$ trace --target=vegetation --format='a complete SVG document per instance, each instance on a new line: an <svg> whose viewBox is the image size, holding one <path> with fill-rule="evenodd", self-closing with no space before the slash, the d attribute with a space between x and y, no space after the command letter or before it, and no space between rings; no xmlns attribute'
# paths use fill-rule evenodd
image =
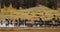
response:
<svg viewBox="0 0 60 32"><path fill-rule="evenodd" d="M20 8L18 7L21 7L25 9L25 8L29 8L34 7L40 4L48 7L53 9L57 9L57 0L1 0L0 3L1 4L1 8L4 8L4 6L7 7L11 6L9 5L12 4L12 7L18 9Z"/></svg>

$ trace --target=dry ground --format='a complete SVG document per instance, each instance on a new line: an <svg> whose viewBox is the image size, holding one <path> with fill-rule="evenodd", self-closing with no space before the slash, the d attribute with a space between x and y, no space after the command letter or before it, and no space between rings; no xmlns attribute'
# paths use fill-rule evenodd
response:
<svg viewBox="0 0 60 32"><path fill-rule="evenodd" d="M12 28L8 28L8 30L6 26L5 28L0 28L0 32L60 32L60 29L54 29L52 28L51 30L49 26L48 29L44 27L44 29L23 29L16 27ZM41 28L42 28L42 27L41 26Z"/></svg>

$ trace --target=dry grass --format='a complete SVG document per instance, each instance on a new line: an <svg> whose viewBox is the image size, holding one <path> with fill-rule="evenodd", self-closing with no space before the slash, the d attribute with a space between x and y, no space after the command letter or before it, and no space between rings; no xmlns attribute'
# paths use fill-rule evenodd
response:
<svg viewBox="0 0 60 32"><path fill-rule="evenodd" d="M40 6L42 5L35 7L27 9L20 9L18 10L11 7L11 6L7 8L6 7L2 9L0 9L0 19L10 18L11 19L21 18L22 19L29 19L34 20L35 19L39 19L39 17L43 18L45 20L46 19L50 19L54 16L52 15L57 15L55 16L60 17L60 11L53 10L48 8L44 6Z"/></svg>

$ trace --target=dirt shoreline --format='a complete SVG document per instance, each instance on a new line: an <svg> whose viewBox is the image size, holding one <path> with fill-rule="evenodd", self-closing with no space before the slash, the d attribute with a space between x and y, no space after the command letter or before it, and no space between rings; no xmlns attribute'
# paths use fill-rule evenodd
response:
<svg viewBox="0 0 60 32"><path fill-rule="evenodd" d="M60 26L59 29L56 27L54 27L58 29L53 29L53 26L51 30L50 28L52 27L43 27L46 29L22 29L19 27L0 27L0 32L60 32ZM42 28L41 26L40 28ZM48 29L47 30L47 28L48 28Z"/></svg>

